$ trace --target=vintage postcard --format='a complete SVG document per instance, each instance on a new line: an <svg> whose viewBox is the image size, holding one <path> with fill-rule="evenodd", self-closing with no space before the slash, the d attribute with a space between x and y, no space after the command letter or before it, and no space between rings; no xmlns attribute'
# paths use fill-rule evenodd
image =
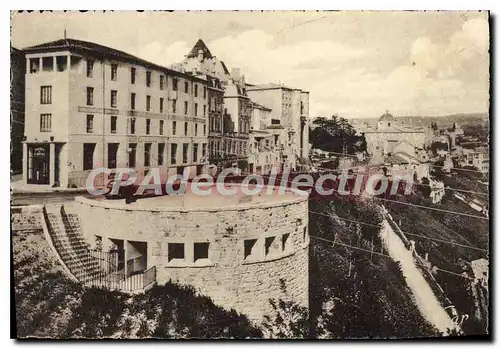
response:
<svg viewBox="0 0 500 349"><path fill-rule="evenodd" d="M172 12L134 11L11 11L11 148L12 338L179 339L296 339L491 338L490 319L490 28L488 11L176 11Z"/></svg>

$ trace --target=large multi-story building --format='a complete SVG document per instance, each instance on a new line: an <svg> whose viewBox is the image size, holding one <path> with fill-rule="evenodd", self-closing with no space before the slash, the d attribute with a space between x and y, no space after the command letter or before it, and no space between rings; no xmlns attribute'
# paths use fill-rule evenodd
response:
<svg viewBox="0 0 500 349"><path fill-rule="evenodd" d="M191 174L202 172L207 155L208 86L207 80L154 64L124 52L90 42L71 39L63 39L26 48L26 122L23 164L24 181L28 183L45 184L66 187L83 186L90 171L97 167L129 167L144 171L151 167L161 167L167 174L180 173L188 166Z"/></svg>
<svg viewBox="0 0 500 349"><path fill-rule="evenodd" d="M11 144L11 171L14 173L22 173L23 144L25 115L25 80L26 62L24 56L24 52L13 47L12 46L10 55L11 59L11 91L10 95L11 109L11 126L10 130Z"/></svg>
<svg viewBox="0 0 500 349"><path fill-rule="evenodd" d="M210 82L209 99L214 101L214 108L211 109L209 119L210 128L209 135L210 153L214 161L224 166L230 166L240 160L247 161L248 142L252 109L251 101L246 92L245 85L245 79L239 69L234 69L230 72L224 62L213 56L203 41L199 39L181 64L176 65L177 69ZM223 105L221 108L221 100Z"/></svg>
<svg viewBox="0 0 500 349"><path fill-rule="evenodd" d="M308 158L309 154L309 144L308 140L309 126L308 120L309 116L309 92L287 87L281 84L270 83L262 85L247 85L247 95L254 101L270 109L270 122L266 127L270 129L276 130L278 126L283 128L284 139L282 141L283 146L282 155L283 161L285 166L293 169L297 168L297 160Z"/></svg>
<svg viewBox="0 0 500 349"><path fill-rule="evenodd" d="M282 127L271 129L267 127L270 123L270 117L271 109L252 101L252 116L249 141L250 145L249 150L249 173L268 174L273 167L280 169L283 167L282 149L283 129Z"/></svg>

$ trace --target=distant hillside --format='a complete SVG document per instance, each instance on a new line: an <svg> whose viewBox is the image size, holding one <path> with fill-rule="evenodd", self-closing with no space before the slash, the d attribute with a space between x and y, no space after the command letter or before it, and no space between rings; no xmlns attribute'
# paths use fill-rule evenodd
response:
<svg viewBox="0 0 500 349"><path fill-rule="evenodd" d="M417 127L423 127L428 125L432 122L436 122L439 127L450 126L454 123L465 124L481 124L488 120L489 116L487 113L472 113L468 114L462 113L464 114L454 114L443 116L396 116L398 121L400 121L405 124ZM378 118L359 118L357 119L350 119L348 120L358 124L366 122L369 125L376 125Z"/></svg>

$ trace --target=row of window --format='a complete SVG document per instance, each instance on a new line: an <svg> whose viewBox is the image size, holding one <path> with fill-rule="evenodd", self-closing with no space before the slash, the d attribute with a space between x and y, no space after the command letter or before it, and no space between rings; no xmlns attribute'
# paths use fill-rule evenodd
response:
<svg viewBox="0 0 500 349"><path fill-rule="evenodd" d="M86 133L94 133L94 115L90 114L87 114L86 119ZM137 118L129 118L127 126L127 133L134 135L136 134ZM118 117L111 115L110 118L110 133L116 133L117 127L117 121ZM146 131L146 135L150 135L151 133L152 120L148 118L145 119ZM164 120L159 120L158 131L158 135L164 135ZM177 130L177 122L173 120L172 125L172 135L176 136ZM189 123L184 121L184 136L188 136ZM194 136L198 136L199 130L198 123L195 123L194 132ZM42 120L40 130L45 132L50 131L50 122L49 123L49 127L42 129ZM48 117L50 119L51 114L41 114L41 118L43 119ZM203 124L203 136L206 136L206 126L207 125Z"/></svg>
<svg viewBox="0 0 500 349"><path fill-rule="evenodd" d="M40 132L51 132L51 120L52 114L49 113L40 114ZM94 114L86 114L86 133L94 133ZM132 135L136 135L136 118L129 118L128 121L127 132ZM117 125L118 117L111 115L110 118L110 133L115 134L117 131ZM149 119L145 119L146 125L146 134L150 136L152 127L152 120L148 118ZM158 129L158 135L164 135L164 120L159 120ZM172 135L177 135L177 121L172 121ZM184 121L184 136L188 136L189 123ZM195 122L194 129L194 136L198 136L199 130L199 124ZM206 125L203 123L203 136L206 136Z"/></svg>
<svg viewBox="0 0 500 349"><path fill-rule="evenodd" d="M86 103L89 107L94 105L94 101L93 97L94 89L93 87L87 87L87 92ZM113 108L117 108L117 90L111 90L110 107ZM130 110L136 110L137 98L136 93L130 93ZM146 97L146 111L151 111L152 107L152 96L148 95ZM159 107L158 109L160 113L163 113L165 109L164 107L165 103L164 104L165 99L161 96L159 99ZM173 99L171 105L171 109L172 113L177 113L177 100ZM184 100L184 114L188 116L189 110L189 102ZM194 117L198 116L199 112L199 107L198 103L194 103ZM203 105L203 112L202 116L206 116L206 105Z"/></svg>
<svg viewBox="0 0 500 349"><path fill-rule="evenodd" d="M40 104L52 104L52 86L41 86L40 93ZM86 103L89 107L94 105L94 87L87 87L86 92ZM118 102L118 90L110 90L110 108L117 108ZM130 109L135 111L136 107L137 98L135 93L130 93ZM146 111L151 111L152 107L152 96L148 95L146 97ZM159 107L158 109L160 113L164 113L165 100L162 96L159 99ZM173 99L172 102L172 113L177 113L177 100ZM184 101L184 114L188 116L189 109L189 105L188 101ZM194 117L198 116L199 112L199 107L198 103L194 103ZM206 116L207 106L204 104L202 107L202 116Z"/></svg>
<svg viewBox="0 0 500 349"><path fill-rule="evenodd" d="M190 248L184 243L168 243L167 254L168 262L178 261L179 262L192 262L186 260L186 248ZM204 261L209 261L209 250L210 246L209 242L193 242L193 262ZM155 256L161 256L161 244L155 248L153 248L152 255Z"/></svg>
<svg viewBox="0 0 500 349"><path fill-rule="evenodd" d="M254 261L277 258L293 251L290 239L290 233L286 233L278 236L273 236L257 239L258 238L246 239L243 241L244 255L243 257L245 261ZM302 242L305 243L307 239L307 226L304 226L302 234Z"/></svg>
<svg viewBox="0 0 500 349"><path fill-rule="evenodd" d="M83 170L90 170L94 168L94 159L96 143L83 143ZM107 168L116 168L119 145L119 143L108 143L107 146L108 161ZM135 167L137 160L137 143L128 143L128 167ZM144 166L151 166L152 154L152 143L144 143L144 155L143 162ZM164 162L166 147L166 143L157 143L157 166L163 166ZM177 156L178 144L174 143L170 143L170 165L177 165ZM190 143L182 143L182 163L184 164L188 163ZM199 155L200 144L194 142L192 149L192 162L197 162L200 160ZM207 143L201 143L201 157L205 157L207 154Z"/></svg>
<svg viewBox="0 0 500 349"><path fill-rule="evenodd" d="M118 77L118 64L111 64L110 71L110 77L111 81L117 81ZM94 60L87 60L87 77L93 78L94 74ZM147 87L151 87L153 83L153 71L146 70L145 81ZM160 90L164 90L167 85L167 80L165 75L161 74L160 73L158 81ZM130 83L135 85L137 74L137 68L131 66L130 71ZM172 80L172 90L177 92L178 88L179 79L174 77ZM197 83L193 83L194 88L193 89L194 96L198 97L199 92L199 88ZM184 81L184 93L190 93L189 90L190 85L188 81ZM203 98L206 99L207 97L207 89L204 85L203 90Z"/></svg>
<svg viewBox="0 0 500 349"><path fill-rule="evenodd" d="M229 154L237 154L246 155L247 151L247 142L243 141L227 139L223 139L221 140L210 140L210 145L211 143L210 150L212 155L219 154L223 156Z"/></svg>

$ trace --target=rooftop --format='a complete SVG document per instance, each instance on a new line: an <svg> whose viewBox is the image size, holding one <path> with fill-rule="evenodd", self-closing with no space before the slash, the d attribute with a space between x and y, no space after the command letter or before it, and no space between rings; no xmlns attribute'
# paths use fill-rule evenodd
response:
<svg viewBox="0 0 500 349"><path fill-rule="evenodd" d="M393 116L386 110L386 112L384 114L380 116L379 121L396 121L395 117Z"/></svg>
<svg viewBox="0 0 500 349"><path fill-rule="evenodd" d="M204 196L195 194L188 188L185 195L171 195L155 196L144 198L140 198L136 201L132 203L126 204L124 199L112 200L108 200L100 197L92 198L88 198L78 197L76 201L85 204L106 208L113 209L137 211L173 211L177 212L192 211L230 211L263 207L280 206L286 204L292 204L307 200L307 194L298 190L288 189L284 193L279 195L276 191L270 195L266 195L267 186L264 186L258 195L247 195L243 192L241 184L225 184L225 188L229 190L235 189L236 193L231 195L221 195L214 185L202 187L203 192L211 189L211 194ZM256 185L249 185L249 190L256 188Z"/></svg>
<svg viewBox="0 0 500 349"><path fill-rule="evenodd" d="M273 110L269 108L257 103L253 101L251 101L252 103L252 107L258 109L264 110L266 111L270 111Z"/></svg>
<svg viewBox="0 0 500 349"><path fill-rule="evenodd" d="M23 50L26 54L64 50L93 55L99 58L110 58L148 67L150 68L168 72L175 75L190 76L190 75L174 70L165 67L148 61L123 51L99 44L81 40L66 38L37 45L25 48ZM192 77L198 80L198 78Z"/></svg>
<svg viewBox="0 0 500 349"><path fill-rule="evenodd" d="M300 91L304 93L309 93L307 92L297 88L293 88L285 85L281 83L282 84L274 83L267 83L263 84L247 84L246 86L248 91L265 90L281 89L290 90L296 90Z"/></svg>
<svg viewBox="0 0 500 349"><path fill-rule="evenodd" d="M193 58L197 57L199 53L202 53L204 59L205 58L212 58L212 55L210 51L202 39L198 39L198 40L192 49L188 54L187 57L189 58Z"/></svg>

